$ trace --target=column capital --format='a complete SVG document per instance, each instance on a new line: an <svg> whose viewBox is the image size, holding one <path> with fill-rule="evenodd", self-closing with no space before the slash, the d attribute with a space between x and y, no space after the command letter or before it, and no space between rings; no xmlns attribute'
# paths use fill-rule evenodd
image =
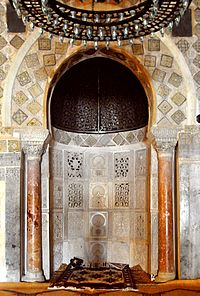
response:
<svg viewBox="0 0 200 296"><path fill-rule="evenodd" d="M44 151L44 144L48 137L49 133L50 132L46 129L39 127L28 127L21 131L20 137L22 146L22 149L24 152L28 157L30 159L40 158Z"/></svg>
<svg viewBox="0 0 200 296"><path fill-rule="evenodd" d="M175 127L159 127L155 126L151 128L151 129L149 137L150 138L152 143L157 151L157 152L167 154L172 154L173 151L177 143L178 137L178 133L180 130L179 128Z"/></svg>

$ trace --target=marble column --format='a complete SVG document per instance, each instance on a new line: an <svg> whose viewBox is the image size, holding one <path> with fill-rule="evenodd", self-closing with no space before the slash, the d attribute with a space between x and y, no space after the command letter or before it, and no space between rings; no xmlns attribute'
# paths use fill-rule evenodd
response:
<svg viewBox="0 0 200 296"><path fill-rule="evenodd" d="M157 153L158 159L158 275L156 279L157 282L163 282L175 279L175 266L174 243L174 233L173 218L174 214L173 205L174 177L173 170L174 172L174 152L177 141L177 132L176 128L163 128L155 127L151 129L154 138L154 142Z"/></svg>
<svg viewBox="0 0 200 296"><path fill-rule="evenodd" d="M44 152L45 142L48 136L48 130L40 128L28 128L21 133L22 148L25 155L27 177L26 175L27 197L27 233L26 237L27 243L26 242L27 249L25 250L26 254L27 262L26 270L25 274L22 278L23 281L31 282L38 281L43 281L45 280L42 267L42 228L41 205L41 157Z"/></svg>

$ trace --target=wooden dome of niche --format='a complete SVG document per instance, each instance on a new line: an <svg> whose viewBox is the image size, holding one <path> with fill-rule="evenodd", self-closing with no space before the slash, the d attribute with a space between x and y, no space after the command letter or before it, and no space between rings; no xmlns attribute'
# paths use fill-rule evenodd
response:
<svg viewBox="0 0 200 296"><path fill-rule="evenodd" d="M85 60L77 64L64 73L56 85L52 95L50 111L51 113L51 126L67 131L86 133L106 133L132 130L144 127L148 124L148 101L142 85L135 75L125 66L117 62L107 58L97 57Z"/></svg>

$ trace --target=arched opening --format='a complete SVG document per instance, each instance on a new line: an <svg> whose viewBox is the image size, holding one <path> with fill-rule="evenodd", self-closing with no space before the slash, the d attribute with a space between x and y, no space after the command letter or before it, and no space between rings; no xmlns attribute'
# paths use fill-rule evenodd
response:
<svg viewBox="0 0 200 296"><path fill-rule="evenodd" d="M146 271L150 271L150 257L149 192L149 148L145 140L149 119L149 110L147 92L138 78L131 70L122 63L105 57L94 57L75 64L67 70L63 69L63 74L57 79L51 91L50 118L53 140L50 149L51 192L52 232L52 270L57 269L62 262L68 262L74 256L82 258L88 263L101 265L105 262L112 262L127 263L131 266L140 264Z"/></svg>
<svg viewBox="0 0 200 296"><path fill-rule="evenodd" d="M148 125L148 101L142 85L135 75L125 66L111 59L100 57L95 58L85 60L75 65L66 72L60 79L56 85L51 98L51 125L59 129L75 132L98 133L104 133L134 130Z"/></svg>

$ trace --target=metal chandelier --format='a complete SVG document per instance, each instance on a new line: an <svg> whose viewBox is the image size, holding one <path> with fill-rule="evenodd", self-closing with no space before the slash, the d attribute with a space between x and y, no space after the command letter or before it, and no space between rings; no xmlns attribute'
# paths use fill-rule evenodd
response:
<svg viewBox="0 0 200 296"><path fill-rule="evenodd" d="M36 27L40 28L41 34L45 31L49 32L50 39L54 35L58 35L62 43L65 38L70 39L72 43L76 40L82 40L85 46L90 41L94 41L94 47L98 49L98 44L104 42L107 48L111 42L117 42L120 47L123 40L128 40L131 44L135 38L141 38L141 40L147 35L160 31L163 36L164 28L168 27L171 31L174 25L177 25L190 4L192 0L149 0L145 1L129 0L43 0L10 0L12 3L18 15L25 23L29 22L32 28Z"/></svg>

